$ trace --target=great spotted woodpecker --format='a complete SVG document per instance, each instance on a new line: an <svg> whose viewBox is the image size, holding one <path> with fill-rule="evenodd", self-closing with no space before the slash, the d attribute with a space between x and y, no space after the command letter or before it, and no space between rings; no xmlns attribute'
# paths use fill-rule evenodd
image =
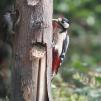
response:
<svg viewBox="0 0 101 101"><path fill-rule="evenodd" d="M60 67L63 60L65 56L69 43L69 35L67 34L67 30L69 26L69 20L65 18L60 18L56 19L53 19L53 51L52 49L53 53L52 51L53 55L52 70L52 75L54 76L58 71L59 67Z"/></svg>

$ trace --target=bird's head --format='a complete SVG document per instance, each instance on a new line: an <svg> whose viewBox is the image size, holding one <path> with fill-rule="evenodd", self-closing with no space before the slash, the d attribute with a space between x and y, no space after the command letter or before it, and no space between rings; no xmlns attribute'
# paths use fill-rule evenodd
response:
<svg viewBox="0 0 101 101"><path fill-rule="evenodd" d="M57 20L60 25L65 29L69 28L69 20L66 18L58 18Z"/></svg>

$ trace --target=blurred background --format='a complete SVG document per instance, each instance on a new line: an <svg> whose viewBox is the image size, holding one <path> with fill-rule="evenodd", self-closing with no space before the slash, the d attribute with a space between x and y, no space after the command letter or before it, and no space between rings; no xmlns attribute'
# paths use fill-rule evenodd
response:
<svg viewBox="0 0 101 101"><path fill-rule="evenodd" d="M101 101L101 27L100 29L101 25L101 0L54 0L54 18L56 18L62 15L69 19L71 23L70 26L68 33L69 33L70 39L70 43L68 51L64 62L58 73L54 79L53 81L52 88L52 92L54 100L55 101Z"/></svg>

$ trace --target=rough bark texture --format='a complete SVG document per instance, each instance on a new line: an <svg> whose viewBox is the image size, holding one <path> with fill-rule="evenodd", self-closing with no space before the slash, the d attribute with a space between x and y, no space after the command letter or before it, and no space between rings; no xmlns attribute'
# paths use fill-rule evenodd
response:
<svg viewBox="0 0 101 101"><path fill-rule="evenodd" d="M52 56L52 23L51 25L52 19L52 0L39 0L39 2L36 0L16 0L16 6L19 11L20 14L20 18L19 29L17 29L17 32L15 36L14 47L14 56L15 58L14 67L12 71L12 96L11 101L52 101L51 96L51 88L50 90L51 84L51 74ZM37 47L37 42L42 43L38 46L40 49L44 49L40 47L41 44L43 48L44 47L45 54L41 57L38 57L32 55L35 53L31 52L31 50L36 47L34 47L33 43L35 43ZM30 2L34 2L32 4L32 6Z"/></svg>

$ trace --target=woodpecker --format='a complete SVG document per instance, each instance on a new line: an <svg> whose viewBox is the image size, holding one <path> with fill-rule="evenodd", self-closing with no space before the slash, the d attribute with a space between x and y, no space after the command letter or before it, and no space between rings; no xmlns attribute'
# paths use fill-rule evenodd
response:
<svg viewBox="0 0 101 101"><path fill-rule="evenodd" d="M52 52L53 56L52 67L52 76L54 76L58 71L58 70L62 63L66 53L69 43L69 36L67 32L67 30L69 27L69 20L65 18L59 18L57 19L53 19L52 23L53 25L53 38L52 42L53 42Z"/></svg>

